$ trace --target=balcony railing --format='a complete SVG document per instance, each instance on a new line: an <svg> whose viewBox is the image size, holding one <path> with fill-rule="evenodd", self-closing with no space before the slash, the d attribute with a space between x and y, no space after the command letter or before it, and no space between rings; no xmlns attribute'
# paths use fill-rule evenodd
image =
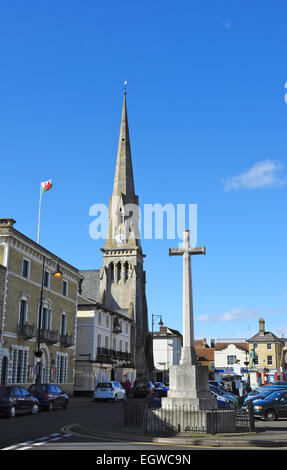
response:
<svg viewBox="0 0 287 470"><path fill-rule="evenodd" d="M25 324L19 324L18 327L18 336L22 337L26 339L31 339L37 336L37 331L35 325L31 325L27 323L23 323Z"/></svg>
<svg viewBox="0 0 287 470"><path fill-rule="evenodd" d="M73 337L74 336L65 334L66 335L60 335L60 344L65 347L69 347L73 345Z"/></svg>
<svg viewBox="0 0 287 470"><path fill-rule="evenodd" d="M124 352L106 348L98 347L97 350L97 360L110 360L108 361L115 360L121 360L129 362L131 359L131 353Z"/></svg>
<svg viewBox="0 0 287 470"><path fill-rule="evenodd" d="M50 330L46 329L42 329L40 333L40 339L48 344L54 344L58 342L60 338L59 339L59 335L58 331Z"/></svg>

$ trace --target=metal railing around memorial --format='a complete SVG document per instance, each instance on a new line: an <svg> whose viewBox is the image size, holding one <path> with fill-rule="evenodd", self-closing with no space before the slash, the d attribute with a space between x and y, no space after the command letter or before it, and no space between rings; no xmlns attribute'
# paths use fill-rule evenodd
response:
<svg viewBox="0 0 287 470"><path fill-rule="evenodd" d="M170 434L175 434L179 433L183 434L206 433L212 434L223 433L230 433L255 432L255 423L252 402L250 406L237 409L217 409L205 411L203 410L197 410L188 406L175 406L163 408L154 408L151 401L145 400L129 399L124 404L124 422L125 426L139 426L144 432Z"/></svg>

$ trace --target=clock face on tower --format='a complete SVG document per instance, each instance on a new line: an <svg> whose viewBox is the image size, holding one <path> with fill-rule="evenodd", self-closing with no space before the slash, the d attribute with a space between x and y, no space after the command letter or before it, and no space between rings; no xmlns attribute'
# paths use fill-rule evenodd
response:
<svg viewBox="0 0 287 470"><path fill-rule="evenodd" d="M115 240L116 244L122 244L126 242L126 238L125 234L121 233L119 233L115 236Z"/></svg>

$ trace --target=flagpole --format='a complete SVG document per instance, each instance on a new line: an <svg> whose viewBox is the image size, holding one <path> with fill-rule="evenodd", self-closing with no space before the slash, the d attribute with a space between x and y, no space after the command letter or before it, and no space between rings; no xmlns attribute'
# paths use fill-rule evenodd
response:
<svg viewBox="0 0 287 470"><path fill-rule="evenodd" d="M40 195L39 206L38 223L38 229L37 242L39 245L40 235L40 223L41 211L42 195L42 184L40 184Z"/></svg>

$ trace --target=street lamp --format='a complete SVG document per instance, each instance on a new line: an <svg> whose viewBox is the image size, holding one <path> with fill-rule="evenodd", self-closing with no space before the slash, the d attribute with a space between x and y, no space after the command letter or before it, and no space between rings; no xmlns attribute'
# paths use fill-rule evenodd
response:
<svg viewBox="0 0 287 470"><path fill-rule="evenodd" d="M59 263L59 259L47 258L43 254L42 271L42 275L41 286L40 297L39 314L38 321L37 344L37 349L35 352L35 357L38 358L38 364L36 376L36 383L41 383L41 359L43 352L40 348L41 336L42 311L43 303L44 279L45 281L45 271L49 264L53 262L57 262L57 268L53 275L55 278L60 278L63 274L60 269Z"/></svg>
<svg viewBox="0 0 287 470"><path fill-rule="evenodd" d="M162 320L162 315L156 315L152 314L152 332L153 334L154 319L156 318L160 318L160 320L158 324L160 325L160 327L164 325L163 321Z"/></svg>

